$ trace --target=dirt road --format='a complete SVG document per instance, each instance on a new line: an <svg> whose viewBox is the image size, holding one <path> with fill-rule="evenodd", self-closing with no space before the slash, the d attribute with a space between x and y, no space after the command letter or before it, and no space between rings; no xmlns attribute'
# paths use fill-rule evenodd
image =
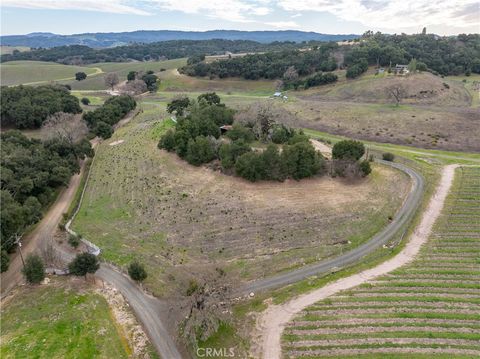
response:
<svg viewBox="0 0 480 359"><path fill-rule="evenodd" d="M75 175L71 178L67 188L63 189L54 203L50 206L49 210L45 213L43 218L30 233L24 236L21 241L22 245L22 252L24 257L33 252L39 250L46 241L52 238L62 218L63 213L67 211L75 195L77 189L80 184L85 168L85 161L80 166L80 173ZM17 252L10 257L10 262L9 269L5 272L1 274L1 294L2 298L16 285L23 282L24 280L21 270L23 266L18 249Z"/></svg>
<svg viewBox="0 0 480 359"><path fill-rule="evenodd" d="M351 288L397 269L414 259L421 247L427 240L432 229L434 223L440 214L453 181L455 168L459 165L449 165L443 168L440 182L423 215L420 223L404 249L397 255L391 259L375 267L337 281L304 295L298 297L282 305L271 305L258 320L256 331L260 341L255 356L267 359L276 359L281 357L281 336L285 326L294 316L305 308L340 291Z"/></svg>
<svg viewBox="0 0 480 359"><path fill-rule="evenodd" d="M376 234L368 241L346 253L328 260L322 261L296 269L248 283L238 290L235 294L240 295L244 295L250 293L279 287L302 280L310 276L328 272L334 269L341 268L359 261L363 257L384 244L394 237L410 221L422 198L424 190L424 180L422 176L410 168L399 163L377 160L377 162L393 167L406 173L412 180L412 186L410 191L402 206L396 214L391 222L382 230Z"/></svg>

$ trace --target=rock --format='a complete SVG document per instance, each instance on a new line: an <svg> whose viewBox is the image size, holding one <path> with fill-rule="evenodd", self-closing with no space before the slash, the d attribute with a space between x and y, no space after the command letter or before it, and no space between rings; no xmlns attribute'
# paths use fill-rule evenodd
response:
<svg viewBox="0 0 480 359"><path fill-rule="evenodd" d="M255 293L254 295L254 292L250 292L249 297L252 297L250 298L254 297Z"/></svg>

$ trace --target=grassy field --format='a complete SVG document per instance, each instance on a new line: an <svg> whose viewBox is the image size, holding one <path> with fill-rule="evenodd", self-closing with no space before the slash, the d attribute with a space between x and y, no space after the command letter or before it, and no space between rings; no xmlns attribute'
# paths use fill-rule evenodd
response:
<svg viewBox="0 0 480 359"><path fill-rule="evenodd" d="M131 351L122 335L105 299L100 295L95 293L82 279L54 278L49 284L38 286L28 286L20 288L13 297L5 300L2 304L1 314L2 320L2 328L0 350L1 358L43 358L47 359L82 358L130 358Z"/></svg>
<svg viewBox="0 0 480 359"><path fill-rule="evenodd" d="M192 167L171 154L158 150L155 145L169 123L159 121L165 114L163 104L143 103L143 112L133 121L116 132L111 140L100 145L82 207L74 223L75 230L99 245L106 260L124 266L136 257L145 262L150 274L146 284L157 294L163 294L172 288L184 286L186 279L202 266L213 262L225 268L232 274L246 280L256 278L324 258L334 256L363 242L385 225L399 206L408 188L408 179L401 173L382 166L375 166L372 176L354 183L345 182L339 179L323 178L277 183L267 182L254 184L201 167ZM113 146L108 144L123 139L121 144Z"/></svg>
<svg viewBox="0 0 480 359"><path fill-rule="evenodd" d="M284 333L284 357L363 357L374 358L382 355L394 358L407 357L474 357L480 355L480 315L480 274L478 263L480 252L480 212L478 206L480 199L480 168L463 167L457 170L455 183L442 214L428 242L424 247L419 258L412 263L374 281L315 304L296 317Z"/></svg>
<svg viewBox="0 0 480 359"><path fill-rule="evenodd" d="M104 73L95 77L88 78L82 81L68 81L64 82L72 86L72 90L83 91L88 90L92 91L99 90L104 90L108 88L104 83L104 77L106 73L114 72L118 74L120 82L127 80L127 74L131 71L146 71L151 70L158 74L157 75L161 74L160 70L163 69L167 70L176 68L182 66L186 63L186 59L174 59L174 60L143 62L104 63L98 63L87 65L90 68L100 68Z"/></svg>
<svg viewBox="0 0 480 359"><path fill-rule="evenodd" d="M30 49L29 47L21 46L13 46L1 45L0 48L0 55L8 54L12 54L15 50L21 51L19 52L29 51Z"/></svg>
<svg viewBox="0 0 480 359"><path fill-rule="evenodd" d="M29 85L46 84L50 82L65 80L73 82L79 82L74 79L76 72L85 72L86 74L91 76L102 71L97 66L93 67L76 66L64 65L51 62L29 61L14 61L0 64L0 69L2 84L7 86L14 85L25 84Z"/></svg>
<svg viewBox="0 0 480 359"><path fill-rule="evenodd" d="M441 78L428 74L419 74L401 79L388 76L378 77L369 73L355 80L346 80L341 74L337 83L304 91L289 92L290 100L283 105L292 115L297 125L331 133L371 141L410 145L425 148L435 148L451 150L479 151L480 124L477 112L478 96L478 76ZM410 96L397 106L386 97L386 89L393 82L402 82Z"/></svg>

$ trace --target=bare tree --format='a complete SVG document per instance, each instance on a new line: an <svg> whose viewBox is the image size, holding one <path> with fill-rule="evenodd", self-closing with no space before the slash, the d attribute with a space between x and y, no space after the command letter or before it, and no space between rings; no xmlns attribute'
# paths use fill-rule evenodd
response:
<svg viewBox="0 0 480 359"><path fill-rule="evenodd" d="M294 66L289 66L283 75L283 80L288 83L291 83L297 80L298 80L299 75Z"/></svg>
<svg viewBox="0 0 480 359"><path fill-rule="evenodd" d="M203 274L203 277L191 281L186 293L187 297L183 308L185 311L183 327L183 338L192 345L196 346L198 340L205 340L218 330L220 323L226 319L231 312L230 308L231 302L231 290L232 286L226 274L222 269L216 268L215 271L209 271Z"/></svg>
<svg viewBox="0 0 480 359"><path fill-rule="evenodd" d="M86 136L88 132L88 128L85 122L80 115L70 114L71 113L58 112L48 117L41 129L42 138L49 139L57 138L68 142L72 144L76 143Z"/></svg>
<svg viewBox="0 0 480 359"><path fill-rule="evenodd" d="M251 128L258 140L266 140L271 133L275 124L278 123L282 123L287 125L292 123L292 117L290 113L284 109L271 102L257 102L238 112L235 117L235 120L244 125Z"/></svg>
<svg viewBox="0 0 480 359"><path fill-rule="evenodd" d="M126 88L126 92L136 95L144 93L148 91L147 87L144 81L136 79L128 82L125 87Z"/></svg>
<svg viewBox="0 0 480 359"><path fill-rule="evenodd" d="M407 92L405 88L402 84L398 83L390 86L386 88L387 96L395 102L397 106L400 104L401 100L407 96Z"/></svg>
<svg viewBox="0 0 480 359"><path fill-rule="evenodd" d="M111 87L112 91L114 90L114 86L118 84L119 82L119 78L117 73L116 73L110 72L112 73L107 73L104 78L105 84L107 86Z"/></svg>

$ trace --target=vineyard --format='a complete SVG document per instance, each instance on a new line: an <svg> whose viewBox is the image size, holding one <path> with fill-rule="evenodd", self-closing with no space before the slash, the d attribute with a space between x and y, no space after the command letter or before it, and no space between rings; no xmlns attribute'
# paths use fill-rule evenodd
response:
<svg viewBox="0 0 480 359"><path fill-rule="evenodd" d="M480 356L480 168L457 168L455 181L441 216L435 225L432 235L416 260L410 264L378 279L317 303L300 313L286 328L283 338L283 353L286 358L326 357L411 358L447 358L458 357L471 358Z"/></svg>

